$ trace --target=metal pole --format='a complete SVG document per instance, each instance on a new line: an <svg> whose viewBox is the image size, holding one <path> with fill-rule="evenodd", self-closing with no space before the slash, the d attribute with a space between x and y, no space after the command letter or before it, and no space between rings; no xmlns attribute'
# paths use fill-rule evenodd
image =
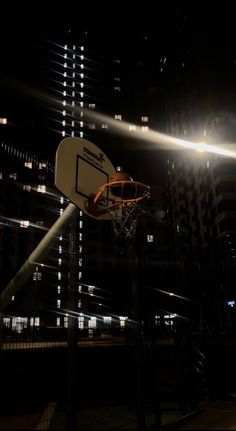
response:
<svg viewBox="0 0 236 431"><path fill-rule="evenodd" d="M78 319L75 313L78 309L77 304L77 298L78 300L77 291L78 267L78 247L77 232L78 234L76 212L70 225L69 240L70 267L69 280L68 303L69 316L68 317L68 329L67 362L67 394L66 417L66 429L69 431L76 430L77 415L76 390L76 365L78 324Z"/></svg>
<svg viewBox="0 0 236 431"><path fill-rule="evenodd" d="M132 280L132 284L133 320L133 327L135 356L136 374L136 404L137 426L137 430L146 430L145 405L144 383L143 379L144 363L144 347L142 341L141 325L140 300L140 296L138 280L138 269L136 251L135 240L134 238L129 241L129 251L131 266Z"/></svg>
<svg viewBox="0 0 236 431"><path fill-rule="evenodd" d="M64 226L75 212L77 209L76 205L70 203L66 208L62 214L53 225L19 270L15 276L11 280L0 296L0 311L4 311L9 303L11 302L12 296L15 296L16 294L33 273L36 264L42 262L42 261L49 251L49 245L55 240L57 236L61 231Z"/></svg>

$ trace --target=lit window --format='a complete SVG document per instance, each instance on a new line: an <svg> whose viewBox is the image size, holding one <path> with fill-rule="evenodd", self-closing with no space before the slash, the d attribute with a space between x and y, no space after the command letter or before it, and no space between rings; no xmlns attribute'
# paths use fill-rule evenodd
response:
<svg viewBox="0 0 236 431"><path fill-rule="evenodd" d="M32 162L26 162L25 161L24 166L30 169L32 169Z"/></svg>
<svg viewBox="0 0 236 431"><path fill-rule="evenodd" d="M67 54L64 54L64 58L67 59Z"/></svg>
<svg viewBox="0 0 236 431"><path fill-rule="evenodd" d="M73 46L73 50L76 50L76 46L74 44Z"/></svg>
<svg viewBox="0 0 236 431"><path fill-rule="evenodd" d="M82 46L80 47L81 51L84 51L84 46Z"/></svg>
<svg viewBox="0 0 236 431"><path fill-rule="evenodd" d="M75 97L75 91L72 91L72 97Z"/></svg>
<svg viewBox="0 0 236 431"><path fill-rule="evenodd" d="M83 272L79 271L79 281L82 277L82 273Z"/></svg>
<svg viewBox="0 0 236 431"><path fill-rule="evenodd" d="M80 103L80 107L84 107L84 102L81 101Z"/></svg>
<svg viewBox="0 0 236 431"><path fill-rule="evenodd" d="M14 301L15 300L15 296L12 296L11 300Z"/></svg>
<svg viewBox="0 0 236 431"><path fill-rule="evenodd" d="M89 103L88 107L91 109L95 109L96 108L96 104L94 103Z"/></svg>
<svg viewBox="0 0 236 431"><path fill-rule="evenodd" d="M75 125L75 121L73 119L71 122L71 126L74 127Z"/></svg>
<svg viewBox="0 0 236 431"><path fill-rule="evenodd" d="M61 280L61 272L58 272L58 280Z"/></svg>
<svg viewBox="0 0 236 431"><path fill-rule="evenodd" d="M120 60L118 59L114 59L113 62L119 64L120 64Z"/></svg>
<svg viewBox="0 0 236 431"><path fill-rule="evenodd" d="M110 325L112 320L111 316L104 316L103 318L104 324L109 325Z"/></svg>
<svg viewBox="0 0 236 431"><path fill-rule="evenodd" d="M65 91L63 91L63 96L66 96L67 94L67 92Z"/></svg>
<svg viewBox="0 0 236 431"><path fill-rule="evenodd" d="M61 300L59 299L57 299L57 308L60 308L61 306Z"/></svg>
<svg viewBox="0 0 236 431"><path fill-rule="evenodd" d="M79 285L78 288L78 292L81 293L82 291L82 285Z"/></svg>
<svg viewBox="0 0 236 431"><path fill-rule="evenodd" d="M127 317L124 317L120 316L120 325L121 327L125 327Z"/></svg>
<svg viewBox="0 0 236 431"><path fill-rule="evenodd" d="M81 60L84 60L84 55L82 55L80 56Z"/></svg>
<svg viewBox="0 0 236 431"><path fill-rule="evenodd" d="M75 101L72 101L72 105L74 108L75 104Z"/></svg>
<svg viewBox="0 0 236 431"><path fill-rule="evenodd" d="M95 123L89 123L89 129L96 129L96 127Z"/></svg>
<svg viewBox="0 0 236 431"><path fill-rule="evenodd" d="M67 77L67 72L64 72L63 75L65 77Z"/></svg>
<svg viewBox="0 0 236 431"><path fill-rule="evenodd" d="M75 135L74 131L71 131L71 136L74 137Z"/></svg>
<svg viewBox="0 0 236 431"><path fill-rule="evenodd" d="M102 129L107 129L108 131L109 127L108 124L102 124L101 128L102 126Z"/></svg>
<svg viewBox="0 0 236 431"><path fill-rule="evenodd" d="M114 91L120 92L121 91L121 87L119 86L115 86L114 89Z"/></svg>
<svg viewBox="0 0 236 431"><path fill-rule="evenodd" d="M39 163L39 167L38 165L39 170L40 170L47 167L46 163Z"/></svg>
<svg viewBox="0 0 236 431"><path fill-rule="evenodd" d="M38 185L37 190L37 192L41 193L45 193L46 191L46 186L44 185Z"/></svg>
<svg viewBox="0 0 236 431"><path fill-rule="evenodd" d="M7 118L0 118L0 124L7 124Z"/></svg>
<svg viewBox="0 0 236 431"><path fill-rule="evenodd" d="M64 49L67 50L67 45L64 45Z"/></svg>
<svg viewBox="0 0 236 431"><path fill-rule="evenodd" d="M64 197L60 197L60 203L63 204L64 202Z"/></svg>
<svg viewBox="0 0 236 431"><path fill-rule="evenodd" d="M62 259L60 257L58 260L58 265L61 266L62 264Z"/></svg>
<svg viewBox="0 0 236 431"><path fill-rule="evenodd" d="M67 63L64 63L64 68L67 68Z"/></svg>
<svg viewBox="0 0 236 431"><path fill-rule="evenodd" d="M73 70L76 66L74 62L72 68L73 66Z"/></svg>
<svg viewBox="0 0 236 431"><path fill-rule="evenodd" d="M84 83L80 83L80 87L83 88L84 88Z"/></svg>
<svg viewBox="0 0 236 431"><path fill-rule="evenodd" d="M84 124L83 121L80 121L80 127L82 128Z"/></svg>
<svg viewBox="0 0 236 431"><path fill-rule="evenodd" d="M79 316L78 319L78 327L79 329L83 329L84 327L84 316Z"/></svg>
<svg viewBox="0 0 236 431"><path fill-rule="evenodd" d="M73 80L72 85L73 89L75 86L75 82Z"/></svg>
<svg viewBox="0 0 236 431"><path fill-rule="evenodd" d="M79 222L79 228L82 228L83 226L83 221L81 219Z"/></svg>
<svg viewBox="0 0 236 431"><path fill-rule="evenodd" d="M61 321L60 317L57 317L56 321L56 325L59 326L60 326L60 322L61 324L60 319Z"/></svg>
<svg viewBox="0 0 236 431"><path fill-rule="evenodd" d="M59 254L63 253L62 252L62 246L60 244L58 251L59 249Z"/></svg>
<svg viewBox="0 0 236 431"><path fill-rule="evenodd" d="M66 85L67 87L67 82L65 80L63 83L64 88Z"/></svg>
<svg viewBox="0 0 236 431"><path fill-rule="evenodd" d="M64 327L67 328L68 328L68 316L67 314L64 318Z"/></svg>
<svg viewBox="0 0 236 431"><path fill-rule="evenodd" d="M88 293L91 294L92 294L94 290L94 286L90 285L88 287Z"/></svg>
<svg viewBox="0 0 236 431"><path fill-rule="evenodd" d="M3 174L4 173L0 172L0 179L3 179ZM24 186L23 185L23 187L24 187Z"/></svg>
<svg viewBox="0 0 236 431"><path fill-rule="evenodd" d="M31 185L23 185L23 190L29 192L31 191Z"/></svg>
<svg viewBox="0 0 236 431"><path fill-rule="evenodd" d="M122 115L120 114L115 114L115 116L114 116L116 120L122 120Z"/></svg>
<svg viewBox="0 0 236 431"><path fill-rule="evenodd" d="M20 227L23 228L28 228L29 224L29 221L27 220L21 220L20 223Z"/></svg>
<svg viewBox="0 0 236 431"><path fill-rule="evenodd" d="M147 242L149 242L149 243L154 241L154 236L150 234L151 235L147 235Z"/></svg>
<svg viewBox="0 0 236 431"><path fill-rule="evenodd" d="M114 81L120 82L120 78L118 77L114 77Z"/></svg>
<svg viewBox="0 0 236 431"><path fill-rule="evenodd" d="M40 318L39 317L35 317L35 326L39 326L40 324Z"/></svg>
<svg viewBox="0 0 236 431"><path fill-rule="evenodd" d="M79 211L79 216L82 217L83 216L83 212L81 211Z"/></svg>
<svg viewBox="0 0 236 431"><path fill-rule="evenodd" d="M63 106L66 106L66 102L67 101L63 100Z"/></svg>
<svg viewBox="0 0 236 431"><path fill-rule="evenodd" d="M76 57L76 55L74 53L72 57L74 60Z"/></svg>
<svg viewBox="0 0 236 431"><path fill-rule="evenodd" d="M81 69L84 69L84 65L82 63L80 66Z"/></svg>
<svg viewBox="0 0 236 431"><path fill-rule="evenodd" d="M78 308L81 308L82 306L82 301L80 299L78 302Z"/></svg>
<svg viewBox="0 0 236 431"><path fill-rule="evenodd" d="M207 168L210 168L210 161L208 159L206 163Z"/></svg>
<svg viewBox="0 0 236 431"><path fill-rule="evenodd" d="M82 267L83 263L83 262L82 258L79 258L79 266Z"/></svg>
<svg viewBox="0 0 236 431"><path fill-rule="evenodd" d="M129 125L129 129L127 130L132 131L136 131L136 126L134 125Z"/></svg>
<svg viewBox="0 0 236 431"><path fill-rule="evenodd" d="M141 116L141 122L148 122L148 116Z"/></svg>
<svg viewBox="0 0 236 431"><path fill-rule="evenodd" d="M62 131L62 135L64 138L66 134L64 130Z"/></svg>
<svg viewBox="0 0 236 431"><path fill-rule="evenodd" d="M63 117L64 116L66 116L66 111L64 109L62 112Z"/></svg>
<svg viewBox="0 0 236 431"><path fill-rule="evenodd" d="M10 173L9 176L10 179L17 180L17 173Z"/></svg>
<svg viewBox="0 0 236 431"><path fill-rule="evenodd" d="M82 233L79 233L79 240L82 241L83 235Z"/></svg>
<svg viewBox="0 0 236 431"><path fill-rule="evenodd" d="M83 132L80 132L80 137L83 138Z"/></svg>
<svg viewBox="0 0 236 431"><path fill-rule="evenodd" d="M147 132L149 129L149 127L147 126L142 126L141 129L142 132Z"/></svg>
<svg viewBox="0 0 236 431"><path fill-rule="evenodd" d="M10 328L10 324L11 320L10 318L3 318L4 327L5 326L7 327Z"/></svg>
<svg viewBox="0 0 236 431"><path fill-rule="evenodd" d="M80 92L80 97L83 98L84 97L84 93L82 92Z"/></svg>
<svg viewBox="0 0 236 431"><path fill-rule="evenodd" d="M64 236L60 235L59 240L62 241L63 237Z"/></svg>
<svg viewBox="0 0 236 431"><path fill-rule="evenodd" d="M94 316L92 316L88 322L88 327L91 328L96 328L97 322L97 318Z"/></svg>
<svg viewBox="0 0 236 431"><path fill-rule="evenodd" d="M84 78L84 73L80 73L81 80L82 79Z"/></svg>
<svg viewBox="0 0 236 431"><path fill-rule="evenodd" d="M75 72L72 73L72 78L75 78Z"/></svg>
<svg viewBox="0 0 236 431"><path fill-rule="evenodd" d="M82 245L79 245L79 253L82 253L83 248Z"/></svg>
<svg viewBox="0 0 236 431"><path fill-rule="evenodd" d="M60 214L61 216L63 212L63 211L62 207L59 212Z"/></svg>
<svg viewBox="0 0 236 431"><path fill-rule="evenodd" d="M178 224L177 224L176 228L177 232L180 232L180 228Z"/></svg>
<svg viewBox="0 0 236 431"><path fill-rule="evenodd" d="M42 279L42 273L37 271L33 273L33 280L36 281L41 281Z"/></svg>
<svg viewBox="0 0 236 431"><path fill-rule="evenodd" d="M61 292L61 286L59 284L57 287L57 293L60 294Z"/></svg>

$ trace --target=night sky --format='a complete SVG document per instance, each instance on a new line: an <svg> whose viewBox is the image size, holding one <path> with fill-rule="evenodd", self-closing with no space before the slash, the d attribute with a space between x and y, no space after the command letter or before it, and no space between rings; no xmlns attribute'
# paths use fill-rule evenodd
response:
<svg viewBox="0 0 236 431"><path fill-rule="evenodd" d="M121 39L127 40L139 33L146 33L148 37L152 38L157 52L177 48L179 52L186 47L186 43L198 46L201 59L208 58L216 61L216 68L223 62L232 57L236 57L234 15L232 6L228 5L224 7L214 3L214 7L198 4L179 7L177 2L161 4L157 4L154 12L154 7L146 4L141 7L127 9L120 3L117 8L107 5L85 5L79 2L68 2L63 6L49 9L42 3L35 7L17 6L13 8L14 13L10 10L2 11L1 18L0 34L1 38L1 69L16 75L28 71L30 76L29 65L37 69L37 52L40 40L55 38L67 29L71 29L74 34L84 31L92 32L102 39L110 39L112 44L111 32L119 35Z"/></svg>
<svg viewBox="0 0 236 431"><path fill-rule="evenodd" d="M55 40L70 30L74 37L79 39L82 32L87 32L96 38L99 50L103 43L113 46L113 35L120 38L121 43L128 44L138 50L137 42L140 36L146 36L150 42L153 58L153 64L159 61L161 54L171 59L173 66L167 77L168 81L165 85L174 87L175 71L176 64L186 61L186 55L191 55L195 65L201 69L207 70L209 81L217 87L222 89L220 102L225 109L236 110L236 90L234 74L236 74L236 51L234 17L233 6L223 7L214 3L214 7L207 7L198 3L184 7L174 3L157 4L154 11L154 5L148 4L127 9L121 5L98 5L94 3L85 5L79 2L69 2L50 10L42 3L30 7L22 6L3 11L0 29L1 45L0 91L0 115L5 117L8 112L18 111L23 113L22 106L30 116L31 104L37 103L37 91L44 86L43 44L50 40ZM29 100L27 93L30 87L36 90L36 95Z"/></svg>

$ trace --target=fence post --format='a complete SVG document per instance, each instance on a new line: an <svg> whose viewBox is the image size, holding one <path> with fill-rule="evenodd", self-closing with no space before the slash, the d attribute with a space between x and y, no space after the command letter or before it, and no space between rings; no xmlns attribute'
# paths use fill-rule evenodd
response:
<svg viewBox="0 0 236 431"><path fill-rule="evenodd" d="M67 361L67 380L66 384L67 388L66 411L66 429L69 431L76 430L77 409L76 386L77 381L76 376L76 360L77 350L78 318L76 313L77 309L77 290L78 268L77 256L78 256L77 248L78 244L77 235L77 211L74 215L69 227L69 247L70 265L68 293L68 328Z"/></svg>
<svg viewBox="0 0 236 431"><path fill-rule="evenodd" d="M140 287L138 281L138 268L136 250L135 241L133 237L129 243L129 248L130 264L132 276L132 304L133 324L134 344L134 348L136 372L136 398L137 430L146 430L145 400L144 375L144 348L142 338L141 318L140 299Z"/></svg>

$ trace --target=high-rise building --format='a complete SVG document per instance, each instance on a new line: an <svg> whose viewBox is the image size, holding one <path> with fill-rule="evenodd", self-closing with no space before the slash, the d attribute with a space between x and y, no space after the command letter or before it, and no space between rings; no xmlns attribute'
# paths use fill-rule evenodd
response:
<svg viewBox="0 0 236 431"><path fill-rule="evenodd" d="M69 201L59 193L54 186L54 159L57 146L64 137L77 137L89 139L104 150L115 165L122 164L126 170L134 169L134 175L140 173L139 180L145 181L147 170L151 171L146 153L142 151L140 160L135 149L140 147L139 143L145 141L144 137L152 122L151 107L148 95L148 79L149 67L144 60L150 59L150 52L146 46L146 35L142 36L142 62L139 57L139 50L131 51L132 42L114 40L114 49L92 38L88 39L86 34L76 38L69 34L54 42L49 41L42 57L41 72L44 78L40 81L39 104L41 108L40 113L37 104L31 113L32 123L26 117L26 128L22 131L22 113L13 134L11 117L13 109L8 117L8 134L2 129L2 152L7 158L7 163L2 163L1 192L5 198L2 202L2 219L7 220L9 242L13 240L13 231L16 226L17 237L25 233L24 241L25 252L21 251L21 244L15 251L15 260L9 273L7 259L3 254L2 271L5 278L4 287L37 244L39 237L32 232L39 226L43 234L63 211ZM78 243L78 274L75 311L80 329L86 328L91 332L102 323L114 323L124 326L125 318L130 315L131 299L131 279L127 251L124 247L115 247L112 223L93 220L78 210L78 230L76 234ZM23 308L17 310L20 294L12 300L11 311L5 318L5 323L10 327L17 325L19 332L24 327L36 321L37 325L44 326L66 327L68 323L68 314L69 228L56 239L48 257L39 266L36 262L35 270L27 285L28 295L34 297L34 307L31 311L23 306L25 297L22 293ZM162 205L157 198L161 195L160 188L153 187L153 195L149 205L150 216L142 219L137 236L139 262L169 261L169 250L165 243L165 226L159 226L155 212ZM9 182L13 183L14 193L17 197L17 203L9 213L11 205L8 192ZM125 120L126 134L113 134L121 120ZM2 225L2 238L5 238L6 226ZM142 136L135 139L138 128ZM10 173L5 172L6 166L10 166ZM105 114L101 119L95 114ZM153 316L159 311L152 309ZM7 241L2 241L3 250ZM29 137L24 140L24 133ZM154 156L151 164L155 164Z"/></svg>

